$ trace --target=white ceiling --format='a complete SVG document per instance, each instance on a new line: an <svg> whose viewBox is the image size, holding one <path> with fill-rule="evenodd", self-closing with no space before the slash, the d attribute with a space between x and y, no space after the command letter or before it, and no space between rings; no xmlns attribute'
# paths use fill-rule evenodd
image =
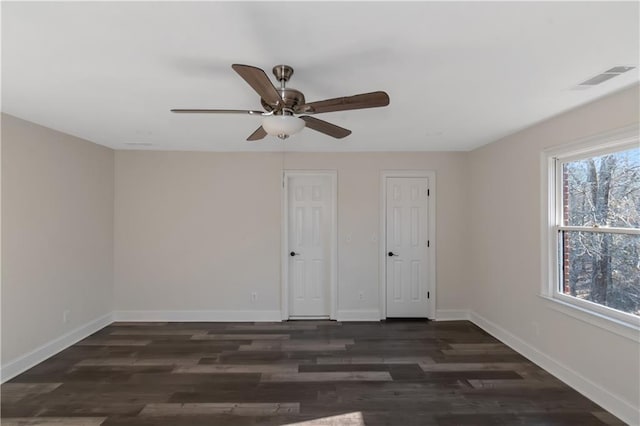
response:
<svg viewBox="0 0 640 426"><path fill-rule="evenodd" d="M637 82L638 68L590 89L576 90L575 85L616 65L639 66L639 2L408 2L283 2L44 2L2 2L2 110L7 113L117 149L133 148L125 143L150 143L154 145L135 149L231 151L267 151L468 150L493 141L539 121ZM302 90L308 102L384 89L391 97L390 107L331 113L315 116L353 130L353 135L339 141L308 129L284 142L269 137L261 142L244 141L259 125L259 117L239 115L187 115L170 113L169 108L211 108L260 109L259 97L230 67L234 62L262 67L270 77L273 65L285 63L296 69L289 86Z"/></svg>

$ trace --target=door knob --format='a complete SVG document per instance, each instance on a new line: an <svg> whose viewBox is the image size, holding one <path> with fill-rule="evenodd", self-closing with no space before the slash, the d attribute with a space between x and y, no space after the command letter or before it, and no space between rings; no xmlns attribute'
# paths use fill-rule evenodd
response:
<svg viewBox="0 0 640 426"><path fill-rule="evenodd" d="M390 257L394 256L398 256L399 255L392 253L394 252L388 252L388 256Z"/></svg>
<svg viewBox="0 0 640 426"><path fill-rule="evenodd" d="M298 255L300 254L293 251L291 251L290 254L291 257L293 257L297 255Z"/></svg>

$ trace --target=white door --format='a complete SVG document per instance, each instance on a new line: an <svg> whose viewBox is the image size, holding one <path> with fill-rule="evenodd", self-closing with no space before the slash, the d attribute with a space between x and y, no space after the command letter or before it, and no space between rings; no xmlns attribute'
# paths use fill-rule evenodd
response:
<svg viewBox="0 0 640 426"><path fill-rule="evenodd" d="M288 248L287 253L289 257L289 317L329 317L330 313L331 239L333 194L331 177L326 175L296 175L288 177Z"/></svg>
<svg viewBox="0 0 640 426"><path fill-rule="evenodd" d="M428 288L429 283L428 258L429 241L428 228L428 178L420 177L386 177L386 184L386 292L386 307L387 317L428 317Z"/></svg>

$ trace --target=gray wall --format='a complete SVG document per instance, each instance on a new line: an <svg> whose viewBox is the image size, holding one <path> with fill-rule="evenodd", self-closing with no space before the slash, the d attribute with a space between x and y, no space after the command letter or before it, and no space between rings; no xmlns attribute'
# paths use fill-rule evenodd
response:
<svg viewBox="0 0 640 426"><path fill-rule="evenodd" d="M466 211L466 153L240 153L116 151L115 253L115 279L116 311L169 311L206 310L217 311L280 311L282 169L338 170L338 311L360 311L378 313L379 301L380 175L382 170L435 170L437 175L437 308L445 310L466 308L464 267L467 257L464 234ZM252 304L250 298L252 292L258 292L258 302ZM364 300L359 299L359 292L363 292Z"/></svg>
<svg viewBox="0 0 640 426"><path fill-rule="evenodd" d="M114 154L112 150L2 113L2 357L3 365L51 341L112 311L113 307L113 212L114 190ZM69 310L68 322L63 322L64 310Z"/></svg>
<svg viewBox="0 0 640 426"><path fill-rule="evenodd" d="M578 139L638 123L639 115L638 85L566 113L472 152L470 159L470 217L471 281L469 285L471 310L559 364L574 372L585 384L584 388L597 387L611 395L611 402L619 398L621 408L627 407L626 412L638 412L640 397L640 346L638 342L603 329L560 312L551 303L540 297L542 287L541 240L542 215L541 208L541 155L545 148L567 144ZM640 423L640 419L635 415L636 423Z"/></svg>

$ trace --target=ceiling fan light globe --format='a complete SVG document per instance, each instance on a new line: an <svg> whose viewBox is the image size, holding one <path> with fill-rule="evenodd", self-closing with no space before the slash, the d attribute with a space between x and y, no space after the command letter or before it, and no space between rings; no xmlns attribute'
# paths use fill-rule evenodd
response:
<svg viewBox="0 0 640 426"><path fill-rule="evenodd" d="M263 117L262 122L262 126L268 135L276 136L283 139L299 132L305 127L305 121L297 117L290 115L271 115Z"/></svg>

